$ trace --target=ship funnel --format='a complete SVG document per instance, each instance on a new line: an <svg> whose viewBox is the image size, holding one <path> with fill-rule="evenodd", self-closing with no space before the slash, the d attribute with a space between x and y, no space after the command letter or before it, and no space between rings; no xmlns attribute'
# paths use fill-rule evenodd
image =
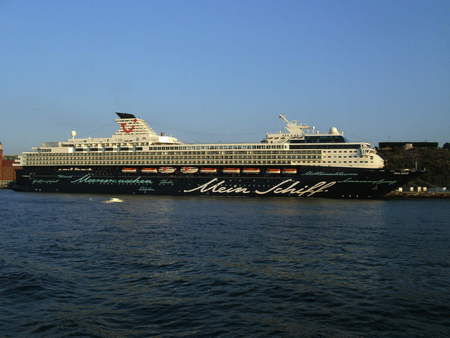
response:
<svg viewBox="0 0 450 338"><path fill-rule="evenodd" d="M116 113L119 117L121 119L132 119L136 118L135 115L127 113L116 112Z"/></svg>

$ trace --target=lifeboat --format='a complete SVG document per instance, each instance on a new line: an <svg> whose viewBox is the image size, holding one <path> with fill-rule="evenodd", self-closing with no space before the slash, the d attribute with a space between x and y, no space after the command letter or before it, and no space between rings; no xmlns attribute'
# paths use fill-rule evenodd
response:
<svg viewBox="0 0 450 338"><path fill-rule="evenodd" d="M266 171L267 174L279 174L281 173L281 169L277 168L268 168Z"/></svg>
<svg viewBox="0 0 450 338"><path fill-rule="evenodd" d="M241 171L245 174L258 174L260 173L260 169L258 168L245 168Z"/></svg>
<svg viewBox="0 0 450 338"><path fill-rule="evenodd" d="M297 169L293 168L284 168L283 170L282 168L282 173L285 174L297 174Z"/></svg>
<svg viewBox="0 0 450 338"><path fill-rule="evenodd" d="M156 174L158 172L157 168L142 168L141 171L141 173L150 174Z"/></svg>
<svg viewBox="0 0 450 338"><path fill-rule="evenodd" d="M122 168L122 173L135 173L137 172L136 168Z"/></svg>
<svg viewBox="0 0 450 338"><path fill-rule="evenodd" d="M239 174L241 170L240 168L223 168L222 172L225 174Z"/></svg>
<svg viewBox="0 0 450 338"><path fill-rule="evenodd" d="M201 168L200 171L200 173L211 174L213 174L217 172L217 169L215 168Z"/></svg>
<svg viewBox="0 0 450 338"><path fill-rule="evenodd" d="M198 172L198 168L194 167L182 167L181 170L182 173L187 174L191 174L196 173Z"/></svg>
<svg viewBox="0 0 450 338"><path fill-rule="evenodd" d="M176 168L172 167L160 167L158 171L161 173L166 174L170 174L175 172L176 170Z"/></svg>

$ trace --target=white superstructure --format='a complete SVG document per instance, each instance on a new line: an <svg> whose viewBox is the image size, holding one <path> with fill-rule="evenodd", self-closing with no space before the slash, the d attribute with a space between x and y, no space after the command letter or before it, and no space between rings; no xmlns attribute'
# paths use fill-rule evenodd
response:
<svg viewBox="0 0 450 338"><path fill-rule="evenodd" d="M260 143L212 144L185 144L172 137L158 134L144 121L131 114L117 113L119 117L116 121L120 128L109 138L75 138L77 132L72 132L72 138L62 142L49 142L34 148L32 152L26 152L21 155L17 164L22 167L31 166L47 166L51 167L66 166L161 166L165 165L178 166L311 166L359 168L384 168L384 161L368 143L351 143L344 140L343 133L332 127L329 133L308 132L309 126L299 124L295 121L289 121L285 116L280 114L280 118L286 123L286 132L267 134L265 139Z"/></svg>

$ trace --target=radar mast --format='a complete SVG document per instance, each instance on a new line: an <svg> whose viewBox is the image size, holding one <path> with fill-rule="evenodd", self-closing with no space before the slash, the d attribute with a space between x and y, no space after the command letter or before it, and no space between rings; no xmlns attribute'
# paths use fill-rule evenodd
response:
<svg viewBox="0 0 450 338"><path fill-rule="evenodd" d="M303 125L298 123L298 121L292 120L294 121L289 121L283 114L279 114L279 118L286 123L285 127L289 133L290 134L299 136L303 136L304 134L303 130L310 129L311 127L307 125Z"/></svg>

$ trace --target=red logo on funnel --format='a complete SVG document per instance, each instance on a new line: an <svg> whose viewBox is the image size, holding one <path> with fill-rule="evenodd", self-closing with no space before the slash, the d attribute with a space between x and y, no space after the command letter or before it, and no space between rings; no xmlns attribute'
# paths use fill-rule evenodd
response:
<svg viewBox="0 0 450 338"><path fill-rule="evenodd" d="M120 125L123 131L128 134L129 133L133 132L133 131L136 127L136 125L130 126L132 127L127 128L127 122L122 122L124 123L120 123ZM135 119L134 118L133 123L136 123L137 121L137 119Z"/></svg>

